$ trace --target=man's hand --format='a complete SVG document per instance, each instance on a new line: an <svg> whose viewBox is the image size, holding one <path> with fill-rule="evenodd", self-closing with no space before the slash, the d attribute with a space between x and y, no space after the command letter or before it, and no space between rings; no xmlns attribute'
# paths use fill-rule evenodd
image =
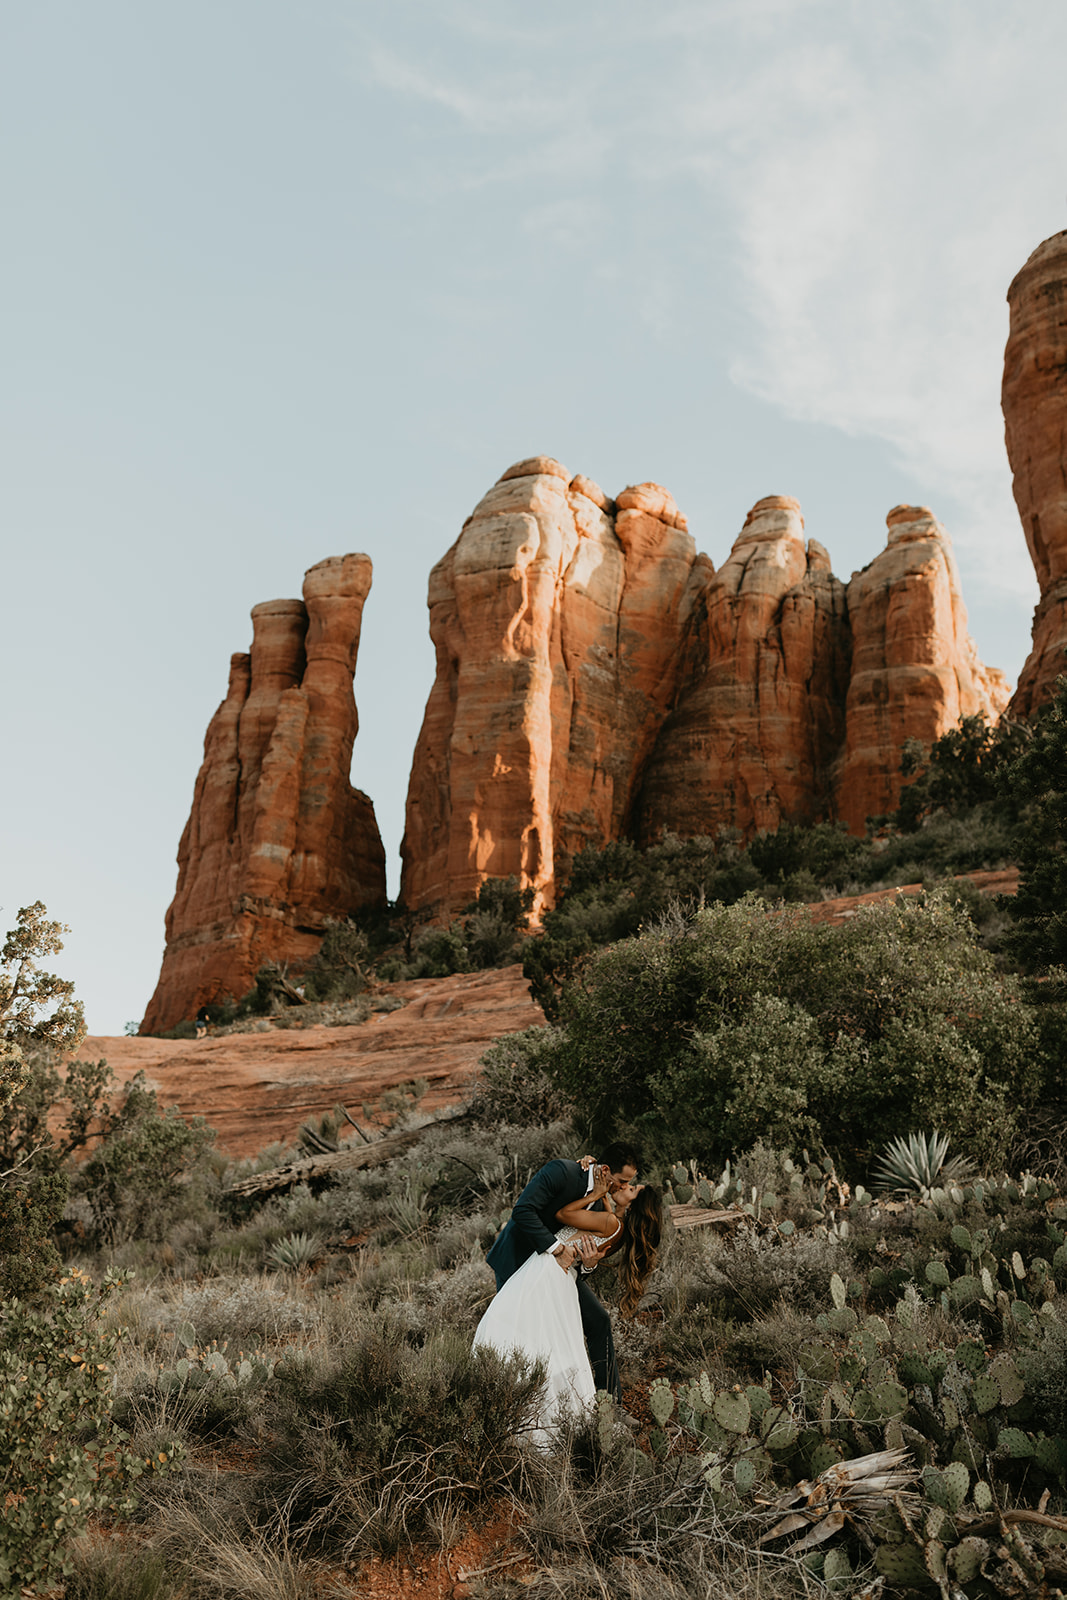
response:
<svg viewBox="0 0 1067 1600"><path fill-rule="evenodd" d="M614 1238L605 1239L590 1235L590 1243L580 1263L582 1268L587 1272L593 1271L605 1258L614 1242Z"/></svg>
<svg viewBox="0 0 1067 1600"><path fill-rule="evenodd" d="M576 1262L583 1266L595 1265L600 1258L596 1238L591 1235L580 1235L569 1243L564 1245L555 1254L555 1258L566 1271Z"/></svg>

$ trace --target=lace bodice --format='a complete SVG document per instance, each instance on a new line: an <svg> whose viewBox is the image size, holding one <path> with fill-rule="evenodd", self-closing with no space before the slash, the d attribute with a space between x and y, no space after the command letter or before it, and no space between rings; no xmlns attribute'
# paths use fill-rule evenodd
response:
<svg viewBox="0 0 1067 1600"><path fill-rule="evenodd" d="M599 1237L589 1231L566 1225L556 1231L555 1238L564 1245L570 1243L576 1238L583 1234L590 1239ZM599 1236L600 1242L605 1243L616 1235L622 1226L621 1221L616 1219L617 1225L612 1235Z"/></svg>

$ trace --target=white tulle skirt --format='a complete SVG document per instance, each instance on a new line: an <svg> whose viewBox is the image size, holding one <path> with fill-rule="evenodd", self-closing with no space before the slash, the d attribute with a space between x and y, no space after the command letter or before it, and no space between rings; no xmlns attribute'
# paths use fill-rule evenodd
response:
<svg viewBox="0 0 1067 1600"><path fill-rule="evenodd" d="M548 1448L554 1426L563 1415L578 1415L594 1402L596 1392L582 1329L576 1282L576 1267L564 1272L551 1254L533 1254L508 1280L490 1304L475 1333L473 1346L488 1346L505 1355L516 1352L545 1364L548 1379L537 1425L529 1437L538 1448Z"/></svg>

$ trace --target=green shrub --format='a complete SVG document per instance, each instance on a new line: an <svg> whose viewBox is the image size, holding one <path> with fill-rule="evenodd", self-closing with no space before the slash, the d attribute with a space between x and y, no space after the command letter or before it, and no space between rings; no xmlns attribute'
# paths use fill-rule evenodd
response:
<svg viewBox="0 0 1067 1600"><path fill-rule="evenodd" d="M125 1450L125 1438L112 1419L112 1367L121 1335L105 1330L100 1318L101 1308L123 1279L109 1275L99 1287L75 1269L43 1289L39 1307L31 1307L14 1298L0 1306L0 1478L5 1497L0 1512L0 1581L6 1594L22 1584L52 1579L69 1570L67 1541L84 1530L92 1512L129 1507L133 1482L148 1469L163 1473L173 1465L177 1454L167 1448L149 1460Z"/></svg>
<svg viewBox="0 0 1067 1600"><path fill-rule="evenodd" d="M1067 965L1067 677L1060 677L1055 697L1031 725L1031 739L1004 776L1004 789L1026 805L1018 837L1019 888L1009 907L1016 924L1011 947L1033 968Z"/></svg>
<svg viewBox="0 0 1067 1600"><path fill-rule="evenodd" d="M192 1198L190 1184L194 1176L208 1177L207 1157L217 1136L200 1116L187 1123L176 1106L160 1113L156 1092L147 1088L141 1072L126 1087L122 1103L106 1133L76 1173L75 1190L88 1202L98 1238L111 1242L134 1238L162 1239Z"/></svg>
<svg viewBox="0 0 1067 1600"><path fill-rule="evenodd" d="M545 1047L545 1068L567 1096L589 1116L594 1141L627 1126L639 1127L653 1151L673 1152L682 1133L701 1159L718 1159L769 1130L778 1143L800 1142L816 1132L830 1149L861 1156L907 1127L937 1125L987 1164L1001 1159L1019 1108L1032 1103L1044 1079L1034 1020L1016 982L1000 975L991 956L979 948L968 917L939 896L864 907L846 926L836 928L778 914L755 898L670 916L639 936L598 953L565 995L566 1024Z"/></svg>
<svg viewBox="0 0 1067 1600"><path fill-rule="evenodd" d="M469 1106L473 1118L479 1125L491 1127L502 1123L538 1126L566 1118L572 1107L552 1073L552 1067L561 1037L558 1030L533 1027L520 1033L507 1035L491 1044L480 1059L478 1076L472 1089Z"/></svg>
<svg viewBox="0 0 1067 1600"><path fill-rule="evenodd" d="M367 987L370 958L370 941L366 932L351 920L327 919L324 937L317 953L305 971L302 986L309 1001L338 1001L356 999Z"/></svg>

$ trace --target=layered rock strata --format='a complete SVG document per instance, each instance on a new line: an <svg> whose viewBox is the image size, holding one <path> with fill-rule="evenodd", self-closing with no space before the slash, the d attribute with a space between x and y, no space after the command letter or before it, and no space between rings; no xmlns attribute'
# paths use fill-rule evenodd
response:
<svg viewBox="0 0 1067 1600"><path fill-rule="evenodd" d="M267 602L252 609L253 641L250 653L232 656L228 693L209 725L190 815L178 849L178 886L166 918L166 947L159 981L141 1026L144 1033L164 1030L193 1014L204 1002L246 992L265 960L304 962L318 948L325 919L386 901L385 861L370 799L350 784L349 773L358 720L352 689L364 602L371 586L372 564L366 555L351 554L319 562L306 573L302 598Z"/></svg>
<svg viewBox="0 0 1067 1600"><path fill-rule="evenodd" d="M553 458L535 457L512 466L484 497L430 577L428 601L437 668L412 766L404 837L402 895L409 906L453 907L471 897L487 876L514 876L533 889L538 906L575 850L627 834L636 784L674 692L679 641L679 610L696 552L672 496L654 483L628 489L613 502L589 479L572 476Z"/></svg>
<svg viewBox="0 0 1067 1600"><path fill-rule="evenodd" d="M1002 399L1014 495L1039 586L1040 598L1034 617L1032 649L1022 671L1011 709L1013 714L1025 719L1051 695L1057 676L1067 671L1067 374L1067 230L1047 239L1034 252L1009 287L1010 329L1005 354Z"/></svg>
<svg viewBox="0 0 1067 1600"><path fill-rule="evenodd" d="M1012 689L1002 672L982 666L969 633L956 564L948 534L927 508L900 505L887 514L888 545L874 561L851 578L845 595L852 642L852 655L845 709L845 744L833 787L833 810L855 832L861 832L868 816L884 814L897 806L901 788L900 751L909 737L928 745L966 716L981 714L994 723L1006 706Z"/></svg>
<svg viewBox="0 0 1067 1600"><path fill-rule="evenodd" d="M404 845L403 897L410 907L434 907L442 916L471 898L485 877L515 875L546 906L577 849L630 837L647 844L668 830L688 837L734 827L746 835L793 821L843 818L855 832L899 802L901 748L908 737L930 742L970 713L998 717L1010 692L1002 673L982 667L970 637L949 538L926 508L899 507L889 514L888 547L846 586L834 577L824 547L808 539L796 500L771 496L755 505L721 570L696 550L668 491L648 483L613 500L550 458L537 457L513 466L482 501L430 578L429 608L438 667L412 769Z"/></svg>
<svg viewBox="0 0 1067 1600"><path fill-rule="evenodd" d="M716 834L722 826L745 832L776 829L782 820L810 821L825 813L831 768L844 739L844 704L848 686L850 646L844 586L832 575L828 554L816 540L806 541L798 502L788 497L767 497L752 508L725 564L716 572L707 557L697 557L685 600L686 662L673 709L663 725L643 780L639 833L646 843L668 830L685 835Z"/></svg>

